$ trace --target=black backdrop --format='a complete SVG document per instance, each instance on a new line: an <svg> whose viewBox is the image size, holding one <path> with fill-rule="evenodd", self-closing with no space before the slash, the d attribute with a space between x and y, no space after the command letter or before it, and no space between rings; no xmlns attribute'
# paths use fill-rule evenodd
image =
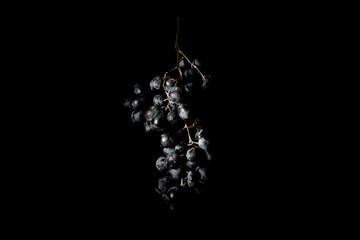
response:
<svg viewBox="0 0 360 240"><path fill-rule="evenodd" d="M291 227L299 215L304 201L299 193L303 190L299 183L307 181L305 176L299 176L304 164L302 149L308 147L298 137L307 120L299 112L299 102L307 100L303 97L298 98L305 77L301 70L307 66L302 60L309 40L297 18L291 17L292 13L278 15L254 11L236 16L180 16L179 47L189 58L201 58L205 72L212 74L211 84L203 100L203 119L206 123L213 142L214 159L211 177L206 194L196 199L187 200L175 213L167 212L154 190L155 160L159 154L158 139L144 132L143 128L132 125L129 112L121 106L122 100L132 94L132 85L136 82L147 83L155 76L163 73L174 66L176 59L174 46L176 30L176 16L167 17L120 17L116 14L75 14L70 17L64 16L46 27L47 38L40 41L52 56L46 65L54 87L48 98L56 98L55 104L51 102L50 109L56 109L51 117L56 143L50 143L53 159L49 178L56 180L51 185L50 215L61 216L63 222L81 223L111 227L126 226L154 226L155 231L161 224L178 225L190 228L200 223L206 223L211 228L222 222L250 227L271 223Z"/></svg>

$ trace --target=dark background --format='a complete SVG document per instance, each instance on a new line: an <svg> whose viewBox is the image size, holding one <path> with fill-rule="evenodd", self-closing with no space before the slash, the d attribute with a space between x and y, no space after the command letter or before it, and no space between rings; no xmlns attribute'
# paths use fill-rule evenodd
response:
<svg viewBox="0 0 360 240"><path fill-rule="evenodd" d="M176 55L174 44L178 16L151 17L138 15L129 17L109 12L89 12L62 14L46 25L41 18L40 31L46 37L39 39L34 37L44 51L43 58L45 69L43 76L49 79L44 107L50 112L42 122L51 129L45 135L54 140L46 143L48 153L47 174L46 188L49 193L43 203L49 206L47 214L51 217L58 216L66 222L114 227L119 226L154 226L153 230L167 226L181 226L191 228L199 224L212 228L221 222L249 227L275 225L279 227L295 227L299 217L304 215L309 200L307 195L302 194L308 181L303 169L309 166L308 149L314 147L303 141L310 118L302 113L309 96L302 89L311 82L307 70L313 66L306 59L310 48L317 44L315 32L322 26L308 28L307 18L293 11L277 13L259 9L237 15L219 16L212 14L201 16L180 15L179 47L191 59L197 57L202 60L204 72L212 75L211 84L204 98L202 116L207 125L213 144L214 160L212 164L211 176L206 193L198 198L186 200L174 213L169 213L154 191L155 161L159 153L159 139L131 123L130 112L121 107L121 103L124 98L131 96L133 83L139 82L147 84L154 76L162 74L176 65Z"/></svg>

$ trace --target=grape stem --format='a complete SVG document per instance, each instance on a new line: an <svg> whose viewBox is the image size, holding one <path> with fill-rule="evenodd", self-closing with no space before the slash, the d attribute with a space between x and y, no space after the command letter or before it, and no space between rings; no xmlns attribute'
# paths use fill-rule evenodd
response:
<svg viewBox="0 0 360 240"><path fill-rule="evenodd" d="M162 108L165 108L165 112L167 110L171 111L170 105L171 101L170 101L168 92L165 87L167 75L172 72L176 70L178 70L179 74L179 76L177 79L173 79L175 82L175 87L177 84L179 79L182 80L183 73L179 65L180 55L181 54L191 66L191 69L195 68L200 75L201 75L203 82L204 83L208 82L203 74L196 65L193 64L189 59L180 49L178 44L179 26L179 18L177 18L177 27L175 43L176 54L177 58L177 62L176 66L169 71L164 74L162 80L163 78L163 83L162 85L167 98L163 101L168 101L167 105Z"/></svg>
<svg viewBox="0 0 360 240"><path fill-rule="evenodd" d="M182 177L181 180L180 186L184 187L185 186L184 181L184 179Z"/></svg>
<svg viewBox="0 0 360 240"><path fill-rule="evenodd" d="M175 44L175 47L177 55L177 63L176 67L178 70L179 74L179 78L182 79L182 73L181 69L179 65L179 55L181 54L187 61L191 66L191 68L195 68L200 75L201 75L203 82L204 83L208 82L207 81L205 77L202 73L198 68L197 66L193 64L185 54L179 49L178 42L179 24L179 18L177 18L177 24L178 22L177 28Z"/></svg>
<svg viewBox="0 0 360 240"><path fill-rule="evenodd" d="M180 130L177 132L179 133L185 129L187 130L187 132L189 140L188 146L194 145L199 143L198 142L194 142L191 137L190 132L190 130L189 129L194 127L195 125L195 121L192 125L188 126L186 120L185 122L185 126Z"/></svg>
<svg viewBox="0 0 360 240"><path fill-rule="evenodd" d="M179 66L179 56L181 51L180 50L178 45L178 41L179 27L179 18L177 18L177 28L176 35L175 46L177 58L177 63L176 67L179 73L179 78L182 79L182 72L180 67Z"/></svg>

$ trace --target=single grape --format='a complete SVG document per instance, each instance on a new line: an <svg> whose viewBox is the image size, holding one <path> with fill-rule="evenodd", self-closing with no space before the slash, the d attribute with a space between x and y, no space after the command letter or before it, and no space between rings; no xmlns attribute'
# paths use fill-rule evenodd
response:
<svg viewBox="0 0 360 240"><path fill-rule="evenodd" d="M132 108L135 109L139 108L141 104L141 101L139 99L135 98L134 100L133 98L131 105L132 103Z"/></svg>
<svg viewBox="0 0 360 240"><path fill-rule="evenodd" d="M166 116L164 112L165 111L159 110L155 115L154 117L153 115L152 123L153 127L157 129L158 130L162 130L163 128L163 126L166 120Z"/></svg>
<svg viewBox="0 0 360 240"><path fill-rule="evenodd" d="M178 160L178 156L174 148L174 151L168 153L166 157L166 160L168 164L172 165L176 164Z"/></svg>
<svg viewBox="0 0 360 240"><path fill-rule="evenodd" d="M144 124L145 130L146 132L150 132L154 130L154 129L150 121L146 121Z"/></svg>
<svg viewBox="0 0 360 240"><path fill-rule="evenodd" d="M206 77L205 75L205 80L207 81L203 82L202 87L203 90L206 90L207 89L209 85L209 81L211 77L211 75L207 75Z"/></svg>
<svg viewBox="0 0 360 240"><path fill-rule="evenodd" d="M195 185L194 173L193 171L189 171L186 177L186 182L189 187L194 187Z"/></svg>
<svg viewBox="0 0 360 240"><path fill-rule="evenodd" d="M199 148L204 150L207 151L207 149L208 151L209 141L204 138L200 138L198 141L198 146Z"/></svg>
<svg viewBox="0 0 360 240"><path fill-rule="evenodd" d="M170 188L171 178L167 176L165 176L161 178L158 181L158 186L157 188L158 192L163 193L167 193L168 189Z"/></svg>
<svg viewBox="0 0 360 240"><path fill-rule="evenodd" d="M198 163L190 161L187 161L186 163L187 167L193 170L197 168L198 167Z"/></svg>
<svg viewBox="0 0 360 240"><path fill-rule="evenodd" d="M170 104L171 110L176 112L177 111L178 103L170 101Z"/></svg>
<svg viewBox="0 0 360 240"><path fill-rule="evenodd" d="M173 87L169 88L168 93L170 101L177 103L181 102L182 100L182 96L183 88L179 87L175 86L177 87Z"/></svg>
<svg viewBox="0 0 360 240"><path fill-rule="evenodd" d="M209 160L213 159L212 158L212 154L209 151L209 141L206 139L202 137L198 140L198 146L199 148L204 150L206 154L206 158Z"/></svg>
<svg viewBox="0 0 360 240"><path fill-rule="evenodd" d="M134 93L138 95L142 93L143 91L142 92L142 88L140 84L141 83L136 83L134 86Z"/></svg>
<svg viewBox="0 0 360 240"><path fill-rule="evenodd" d="M190 161L193 161L191 162L195 161L196 157L196 149L193 147L189 149L186 154L186 158Z"/></svg>
<svg viewBox="0 0 360 240"><path fill-rule="evenodd" d="M205 137L205 133L203 129L201 127L200 130L199 128L195 134L195 139L198 140L201 138L204 138Z"/></svg>
<svg viewBox="0 0 360 240"><path fill-rule="evenodd" d="M160 142L163 147L169 147L173 145L174 141L175 140L171 137L169 133L165 133L161 135L161 139Z"/></svg>
<svg viewBox="0 0 360 240"><path fill-rule="evenodd" d="M180 188L177 184L176 186L174 186L170 188L169 189L167 193L167 195L168 195L170 199L174 199L176 196Z"/></svg>
<svg viewBox="0 0 360 240"><path fill-rule="evenodd" d="M175 150L180 154L186 153L185 152L185 145L182 141L181 143L179 143L175 146Z"/></svg>
<svg viewBox="0 0 360 240"><path fill-rule="evenodd" d="M182 168L171 168L168 172L169 175L172 179L176 180L180 179L181 169Z"/></svg>
<svg viewBox="0 0 360 240"><path fill-rule="evenodd" d="M172 111L170 111L167 115L167 119L169 123L173 125L177 123L178 121L178 116L176 112Z"/></svg>
<svg viewBox="0 0 360 240"><path fill-rule="evenodd" d="M174 79L169 77L166 81L165 83L165 87L166 91L169 91L170 88L175 86L175 80Z"/></svg>
<svg viewBox="0 0 360 240"><path fill-rule="evenodd" d="M159 95L155 95L153 98L153 104L156 106L162 106L164 102L162 96L158 94Z"/></svg>
<svg viewBox="0 0 360 240"><path fill-rule="evenodd" d="M186 78L190 78L191 79L194 75L194 74L193 70L189 69L187 69L184 71L184 75Z"/></svg>
<svg viewBox="0 0 360 240"><path fill-rule="evenodd" d="M188 82L190 83L186 83L184 86L184 88L187 92L191 92L191 91L193 88L194 84L192 82Z"/></svg>
<svg viewBox="0 0 360 240"><path fill-rule="evenodd" d="M191 63L194 65L198 67L202 66L201 65L201 63L198 58L195 58L193 62Z"/></svg>
<svg viewBox="0 0 360 240"><path fill-rule="evenodd" d="M184 68L185 66L186 61L184 57L181 57L179 60L179 66L180 68Z"/></svg>
<svg viewBox="0 0 360 240"><path fill-rule="evenodd" d="M180 104L177 109L179 117L184 120L185 120L189 119L190 115L190 110L187 105L183 104Z"/></svg>
<svg viewBox="0 0 360 240"><path fill-rule="evenodd" d="M170 148L166 147L164 149L163 147L163 152L165 155L172 154L170 153L175 152L175 148Z"/></svg>
<svg viewBox="0 0 360 240"><path fill-rule="evenodd" d="M167 194L169 194L169 198L172 199L176 198L175 197L175 192L173 191L171 191Z"/></svg>
<svg viewBox="0 0 360 240"><path fill-rule="evenodd" d="M198 172L199 176L199 182L201 183L205 183L207 179L207 172L206 168L202 167L203 168L197 168L196 171Z"/></svg>
<svg viewBox="0 0 360 240"><path fill-rule="evenodd" d="M164 202L168 204L170 200L167 194L161 194L161 198L162 198Z"/></svg>
<svg viewBox="0 0 360 240"><path fill-rule="evenodd" d="M210 160L214 157L213 156L207 149L205 152L208 160Z"/></svg>
<svg viewBox="0 0 360 240"><path fill-rule="evenodd" d="M160 76L157 76L150 81L150 86L151 90L159 90L161 88L161 84L162 80L161 80Z"/></svg>
<svg viewBox="0 0 360 240"><path fill-rule="evenodd" d="M142 111L140 110L134 110L131 114L131 118L133 122L141 122L142 120Z"/></svg>
<svg viewBox="0 0 360 240"><path fill-rule="evenodd" d="M168 169L168 162L167 162L165 157L163 156L162 156L158 158L156 162L156 168L160 171L162 172Z"/></svg>
<svg viewBox="0 0 360 240"><path fill-rule="evenodd" d="M128 98L124 100L123 103L122 103L125 108L127 108L131 109L132 107L132 100Z"/></svg>

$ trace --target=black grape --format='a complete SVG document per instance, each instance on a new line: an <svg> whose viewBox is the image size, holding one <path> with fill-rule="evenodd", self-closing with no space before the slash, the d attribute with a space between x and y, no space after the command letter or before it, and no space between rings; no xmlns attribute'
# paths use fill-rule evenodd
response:
<svg viewBox="0 0 360 240"><path fill-rule="evenodd" d="M196 157L196 150L193 146L193 148L191 148L187 151L186 156L186 158L190 161L195 161Z"/></svg>
<svg viewBox="0 0 360 240"><path fill-rule="evenodd" d="M161 86L161 81L162 83L160 76L157 76L151 80L150 83L150 89L153 90L160 90Z"/></svg>
<svg viewBox="0 0 360 240"><path fill-rule="evenodd" d="M163 100L162 96L158 94L159 95L155 95L153 98L153 104L156 106L162 106L163 104Z"/></svg>
<svg viewBox="0 0 360 240"><path fill-rule="evenodd" d="M191 79L194 75L194 71L191 69L187 69L184 71L184 75L186 78L190 78Z"/></svg>
<svg viewBox="0 0 360 240"><path fill-rule="evenodd" d="M141 83L136 83L134 86L134 93L138 95L142 93L143 91L142 92L142 88L140 84Z"/></svg>
<svg viewBox="0 0 360 240"><path fill-rule="evenodd" d="M145 130L146 132L150 132L154 130L154 129L150 121L146 121L144 124Z"/></svg>
<svg viewBox="0 0 360 240"><path fill-rule="evenodd" d="M167 193L168 189L170 188L171 178L167 176L165 176L163 177L158 180L158 184L157 189L160 193Z"/></svg>
<svg viewBox="0 0 360 240"><path fill-rule="evenodd" d="M165 83L165 87L166 91L169 91L169 89L175 86L175 80L172 78L168 78Z"/></svg>
<svg viewBox="0 0 360 240"><path fill-rule="evenodd" d="M175 146L175 150L181 154L183 154L185 151L185 147L184 143L179 143Z"/></svg>
<svg viewBox="0 0 360 240"><path fill-rule="evenodd" d="M189 187L194 187L195 185L194 173L193 171L189 171L186 177L186 182Z"/></svg>
<svg viewBox="0 0 360 240"><path fill-rule="evenodd" d="M177 103L180 103L182 101L182 97L183 89L179 87L171 87L170 89L169 87L168 93L170 101Z"/></svg>
<svg viewBox="0 0 360 240"><path fill-rule="evenodd" d="M128 98L123 101L123 105L124 107L129 109L132 108L132 100Z"/></svg>
<svg viewBox="0 0 360 240"><path fill-rule="evenodd" d="M191 161L187 161L186 164L189 169L193 170L197 168L198 167L198 163L196 162Z"/></svg>
<svg viewBox="0 0 360 240"><path fill-rule="evenodd" d="M180 188L177 184L176 186L174 186L170 188L169 189L167 193L167 194L170 199L174 199L178 193Z"/></svg>
<svg viewBox="0 0 360 240"><path fill-rule="evenodd" d="M163 156L162 156L158 158L156 162L156 168L160 171L164 171L168 169L168 162L167 162L165 157Z"/></svg>
<svg viewBox="0 0 360 240"><path fill-rule="evenodd" d="M140 110L134 110L131 114L131 118L133 122L141 122L142 120L142 111Z"/></svg>
<svg viewBox="0 0 360 240"><path fill-rule="evenodd" d="M190 118L190 110L186 104L180 104L177 109L179 117L184 120L186 120Z"/></svg>
<svg viewBox="0 0 360 240"><path fill-rule="evenodd" d="M166 155L170 154L174 152L175 152L175 148L169 148L165 147L164 149L163 147L163 153Z"/></svg>
<svg viewBox="0 0 360 240"><path fill-rule="evenodd" d="M152 123L154 127L159 129L161 128L162 130L162 126L165 121L166 117L164 112L163 111L159 111L153 116L152 121Z"/></svg>
<svg viewBox="0 0 360 240"><path fill-rule="evenodd" d="M179 61L179 66L180 68L184 68L186 63L186 61L184 57L181 57Z"/></svg>
<svg viewBox="0 0 360 240"><path fill-rule="evenodd" d="M165 133L161 135L161 141L160 141L162 146L165 147L169 147L173 145L174 141L174 140L170 135L169 133Z"/></svg>
<svg viewBox="0 0 360 240"><path fill-rule="evenodd" d="M174 124L178 123L179 119L179 118L176 112L172 111L167 114L167 119L169 123L174 125Z"/></svg>
<svg viewBox="0 0 360 240"><path fill-rule="evenodd" d="M175 180L176 180L180 179L181 169L182 168L170 168L168 172L170 177Z"/></svg>
<svg viewBox="0 0 360 240"><path fill-rule="evenodd" d="M195 139L198 140L201 138L204 138L205 137L205 133L203 129L201 128L196 132L195 137Z"/></svg>
<svg viewBox="0 0 360 240"><path fill-rule="evenodd" d="M196 170L199 174L199 182L201 183L205 183L207 179L207 170L204 168L197 168L197 170Z"/></svg>
<svg viewBox="0 0 360 240"><path fill-rule="evenodd" d="M190 83L186 83L184 86L184 88L187 92L191 92L191 91L193 88L194 84L192 82L188 82Z"/></svg>
<svg viewBox="0 0 360 240"><path fill-rule="evenodd" d="M134 110L135 109L139 108L139 107L141 103L139 99L136 98L132 100L131 104Z"/></svg>
<svg viewBox="0 0 360 240"><path fill-rule="evenodd" d="M200 138L198 141L198 146L199 148L204 150L207 151L208 149L209 141L204 138Z"/></svg>
<svg viewBox="0 0 360 240"><path fill-rule="evenodd" d="M168 154L166 157L166 159L167 163L171 165L175 165L176 164L178 160L178 156L174 148L174 151L169 153Z"/></svg>
<svg viewBox="0 0 360 240"><path fill-rule="evenodd" d="M195 58L193 62L191 63L198 67L202 66L201 65L201 63L198 58Z"/></svg>

